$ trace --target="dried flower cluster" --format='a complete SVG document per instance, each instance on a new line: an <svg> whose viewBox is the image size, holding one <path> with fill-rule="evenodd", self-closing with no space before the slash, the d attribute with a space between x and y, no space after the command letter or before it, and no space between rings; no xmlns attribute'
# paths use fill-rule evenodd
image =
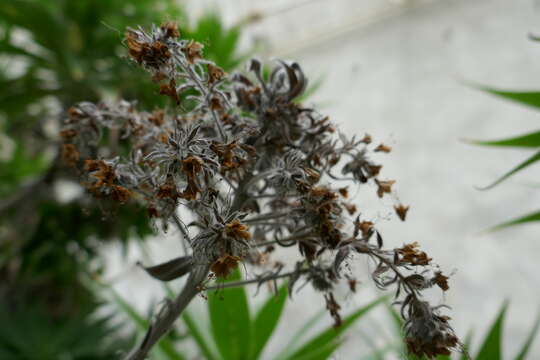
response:
<svg viewBox="0 0 540 360"><path fill-rule="evenodd" d="M383 239L372 222L361 218L355 205L347 202L348 190L343 182L374 183L379 198L392 193L393 180L380 178L381 166L370 161L371 152L390 152L390 147L382 144L373 147L369 134L360 139L339 133L328 118L295 102L306 88L307 80L298 64L281 62L265 78L260 61L252 60L249 65L251 75L235 74L230 76L216 65L202 58L202 45L193 41L178 39L179 32L174 24L167 23L146 33L143 29L127 29L126 42L131 58L150 73L161 94L170 97L174 104L171 109L148 112L139 111L133 103L123 102L113 105L81 103L70 110L61 134L65 141L62 152L65 163L79 170L82 182L92 194L121 203L135 201L145 205L149 215L165 227L171 222L177 226L190 252L164 264L146 268L151 276L167 281L189 274L185 287L176 300L159 313L142 344L132 352L129 359L142 359L152 346L169 328L188 303L216 277L225 277L242 262L255 264L267 263L275 246L298 247L299 259L290 270L278 261L275 267L243 283L262 283L280 278L289 278L290 294L300 279L305 279L324 295L330 314L340 323L339 306L332 292L338 282L345 279L354 292L357 283L342 266L357 254L368 256L375 264L372 277L379 288L395 287L405 322L406 342L411 353L432 357L449 352L460 344L444 316L421 298L422 290L435 286L448 290L447 278L431 264L431 259L413 243L394 250L383 249ZM111 157L103 139L111 133L119 134L120 144L129 151L123 156ZM397 203L394 209L401 220L405 220L408 207Z"/></svg>

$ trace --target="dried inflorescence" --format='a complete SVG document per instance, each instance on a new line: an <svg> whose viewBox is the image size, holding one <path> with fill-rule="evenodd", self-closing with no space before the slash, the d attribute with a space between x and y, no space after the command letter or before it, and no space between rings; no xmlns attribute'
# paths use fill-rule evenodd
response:
<svg viewBox="0 0 540 360"><path fill-rule="evenodd" d="M172 222L177 226L190 253L164 264L146 269L150 274L162 280L170 280L188 273L202 273L202 277L186 284L197 290L183 290L191 297L206 286L208 271L217 277L225 277L242 262L254 264L267 263L275 246L298 247L299 259L289 271L281 264L251 280L259 283L288 277L290 290L303 278L324 295L327 306L338 326L340 322L339 307L331 291L344 278L354 292L357 282L342 268L357 254L368 256L376 265L371 277L380 288L395 286L398 300L402 298L402 315L405 321L406 342L411 353L431 357L446 353L460 345L445 317L421 298L422 290L436 286L448 291L448 279L414 243L392 250L383 249L383 240L374 223L358 216L351 218L359 209L349 201L347 184L373 184L379 197L393 193L393 180L379 178L381 167L369 158L373 152L390 153L390 147L382 144L373 147L370 135L358 139L340 134L327 117L296 102L307 86L307 81L299 65L280 61L265 78L260 61L252 60L248 66L252 76L237 73L230 76L215 64L202 58L202 45L190 40L178 40L179 32L173 24L167 23L146 33L143 29L127 29L126 42L131 58L151 73L153 80L159 84L159 93L173 99L173 109L145 112L126 101L113 105L81 103L70 109L62 133L64 139L63 156L67 164L78 169L82 182L93 194L120 202L135 201L146 207L150 216L165 226ZM162 334L160 329L169 317L163 315L157 318L138 354L144 353ZM395 210L401 220L405 220L408 206L396 203ZM121 151L107 143L120 143Z"/></svg>

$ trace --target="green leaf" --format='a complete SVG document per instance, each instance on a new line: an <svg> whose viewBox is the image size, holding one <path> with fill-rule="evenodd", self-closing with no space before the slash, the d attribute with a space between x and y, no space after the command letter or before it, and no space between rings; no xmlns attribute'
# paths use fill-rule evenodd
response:
<svg viewBox="0 0 540 360"><path fill-rule="evenodd" d="M527 167L540 160L540 151L539 151L529 158L502 176L494 182L486 187L480 188L482 190L486 190L492 188L508 178L513 175Z"/></svg>
<svg viewBox="0 0 540 360"><path fill-rule="evenodd" d="M326 311L323 309L315 314L308 320L304 324L295 334L290 340L283 348L283 350L275 357L278 359L286 358L294 349L295 344L299 343L300 341L315 324L325 315Z"/></svg>
<svg viewBox="0 0 540 360"><path fill-rule="evenodd" d="M311 349L306 353L297 357L294 357L294 360L327 360L330 356L342 343L341 341L333 341L321 347Z"/></svg>
<svg viewBox="0 0 540 360"><path fill-rule="evenodd" d="M505 99L508 100L519 103L538 109L540 108L540 91L506 91L488 87L480 86L474 84L470 84L474 87L480 90Z"/></svg>
<svg viewBox="0 0 540 360"><path fill-rule="evenodd" d="M203 354L205 359L211 360L219 358L212 352L210 344L206 340L189 311L185 311L182 316L183 319L188 329L190 334L193 338L197 344L199 349Z"/></svg>
<svg viewBox="0 0 540 360"><path fill-rule="evenodd" d="M517 218L500 224L486 230L485 232L489 232L496 231L509 227L526 223L540 221L540 211L536 211L538 212L531 213Z"/></svg>
<svg viewBox="0 0 540 360"><path fill-rule="evenodd" d="M277 296L270 296L254 318L252 331L253 329L252 349L250 359L257 359L262 352L266 344L272 335L280 319L287 297L287 284L285 283L279 288Z"/></svg>
<svg viewBox="0 0 540 360"><path fill-rule="evenodd" d="M536 319L530 332L518 355L516 356L515 360L525 360L529 350L537 334L540 327L540 314L538 314Z"/></svg>
<svg viewBox="0 0 540 360"><path fill-rule="evenodd" d="M367 305L359 309L343 319L342 325L338 328L330 327L324 330L303 345L291 355L287 359L296 359L309 353L315 348L325 347L335 342L342 333L373 308L386 300L386 297L382 297L373 301Z"/></svg>
<svg viewBox="0 0 540 360"><path fill-rule="evenodd" d="M466 142L477 145L491 146L508 147L530 147L534 148L536 147L540 147L540 131L535 131L537 132L533 132L519 136L514 137L505 139L487 141L475 140L465 140Z"/></svg>
<svg viewBox="0 0 540 360"><path fill-rule="evenodd" d="M113 298L114 303L136 324L139 329L144 331L148 329L149 323L146 319L139 314L136 309L132 306L119 294L111 287L108 288Z"/></svg>
<svg viewBox="0 0 540 360"><path fill-rule="evenodd" d="M386 349L379 349L376 344L371 333L369 335L367 334L362 330L357 330L358 335L365 344L369 347L371 351L369 357L373 360L384 360L385 356L384 357L385 351L386 350L387 351L391 348L388 346L386 346ZM391 345L393 344L388 344Z"/></svg>
<svg viewBox="0 0 540 360"><path fill-rule="evenodd" d="M491 327L488 334L485 339L475 359L478 360L502 360L502 333L505 313L506 313L508 302L505 302L502 307L495 321Z"/></svg>
<svg viewBox="0 0 540 360"><path fill-rule="evenodd" d="M34 40L39 44L47 48L55 51L62 52L65 45L63 40L66 34L62 32L63 20L56 16L40 3L35 1L10 0L0 2L0 17L11 24L24 28L31 32Z"/></svg>
<svg viewBox="0 0 540 360"><path fill-rule="evenodd" d="M226 360L236 360L249 359L251 332L251 326L249 310L245 289L241 287L218 290L208 295L208 307L210 318L211 328L214 340L222 356ZM229 277L228 281L240 280L240 271L237 270Z"/></svg>

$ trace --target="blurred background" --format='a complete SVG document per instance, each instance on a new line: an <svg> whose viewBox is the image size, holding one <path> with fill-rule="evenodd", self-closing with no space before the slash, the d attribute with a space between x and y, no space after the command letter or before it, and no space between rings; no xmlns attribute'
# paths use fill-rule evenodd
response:
<svg viewBox="0 0 540 360"><path fill-rule="evenodd" d="M453 326L462 337L474 328L472 350L481 347L505 299L509 302L503 329L503 359L509 359L522 348L540 308L540 273L537 269L539 223L532 222L487 233L486 229L538 210L540 166L533 164L492 189L479 191L529 157L540 144L486 147L469 144L471 139L487 140L508 138L538 131L538 96L526 105L521 102L528 97L513 96L514 102L478 89L482 87L512 91L537 91L540 87L540 46L530 35L540 35L540 0L294 0L177 1L7 0L0 4L0 300L2 324L15 324L0 331L0 359L109 359L133 342L132 321L121 298L146 318L149 310L162 299L165 290L134 264L140 260L153 263L166 260L179 251L174 232L158 236L147 223L144 212L135 206L120 207L105 215L57 162L56 145L60 113L79 100L135 99L150 110L162 104L147 76L126 61L121 41L124 27L176 20L183 36L204 42L207 56L231 72L253 54L267 62L278 57L299 62L312 82L311 93L305 102L316 106L348 134L369 135L393 147L391 154L381 156L384 177L397 180L397 197L411 206L406 223L389 220L393 202L378 201L369 191L360 191L351 197L380 228L389 247L417 240L446 272L454 272L445 302L452 307ZM355 324L345 335L346 342L332 354L334 359L360 359L396 340L390 316L383 308ZM262 358L270 358L288 343L291 324L301 324L325 307L308 287L288 301L281 320ZM378 296L367 276L366 262L356 268L361 283L357 295L344 297L344 312L350 312ZM205 323L204 298L192 305L194 314ZM540 357L540 340L531 347L529 359ZM252 297L256 289L247 288L249 300L258 305L265 296ZM397 359L402 355L389 352L372 359ZM331 324L330 318L322 318L313 331ZM40 356L27 348L29 343L40 349ZM196 354L193 345L186 342L186 352ZM182 327L172 340L183 340Z"/></svg>

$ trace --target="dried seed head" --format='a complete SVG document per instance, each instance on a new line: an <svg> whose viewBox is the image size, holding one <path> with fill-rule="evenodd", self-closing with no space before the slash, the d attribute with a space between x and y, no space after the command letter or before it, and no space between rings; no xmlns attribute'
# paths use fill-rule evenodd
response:
<svg viewBox="0 0 540 360"><path fill-rule="evenodd" d="M226 74L223 69L219 67L209 63L210 64L207 64L209 79L209 84L213 84L218 82L224 78Z"/></svg>
<svg viewBox="0 0 540 360"><path fill-rule="evenodd" d="M180 33L178 29L178 25L174 22L172 21L168 21L161 24L160 28L164 33L165 37L177 38L180 37Z"/></svg>
<svg viewBox="0 0 540 360"><path fill-rule="evenodd" d="M202 44L192 40L182 49L187 59L190 64L195 64L198 60L202 59L202 50L204 46Z"/></svg>
<svg viewBox="0 0 540 360"><path fill-rule="evenodd" d="M224 231L225 235L234 239L239 240L249 240L251 239L251 235L248 230L248 226L242 223L237 219L236 219L231 222L225 225Z"/></svg>
<svg viewBox="0 0 540 360"><path fill-rule="evenodd" d="M424 266L429 264L432 259L428 257L426 253L418 249L420 245L416 242L404 245L402 248L396 249L397 253L401 255L400 263L405 263L410 265L419 266Z"/></svg>
<svg viewBox="0 0 540 360"><path fill-rule="evenodd" d="M439 271L437 272L436 272L434 277L430 280L435 284L444 291L445 291L449 290L448 279L450 278L442 274L443 273Z"/></svg>
<svg viewBox="0 0 540 360"><path fill-rule="evenodd" d="M381 143L374 149L375 152L379 152L390 153L392 149L391 147Z"/></svg>
<svg viewBox="0 0 540 360"><path fill-rule="evenodd" d="M394 206L394 208L396 213L401 220L404 221L406 220L406 216L409 209L409 206L406 206L402 204L398 204L400 205Z"/></svg>
<svg viewBox="0 0 540 360"><path fill-rule="evenodd" d="M438 315L436 310L430 307L429 303L413 299L408 306L408 317L404 326L405 334L405 341L409 352L419 357L425 356L431 360L439 355L450 355L452 350L459 346L459 340L448 323L449 317Z"/></svg>
<svg viewBox="0 0 540 360"><path fill-rule="evenodd" d="M151 113L137 110L133 103L123 101L113 105L80 103L69 110L62 133L63 141L62 157L77 168L84 184L93 194L122 203L134 198L143 203L152 219L158 219L164 228L173 220L189 246L193 263L210 269L216 277L226 277L244 259L251 264L275 264L268 276L259 275L258 284L281 277L289 277L290 294L299 279L303 278L324 294L328 309L336 324L340 324L339 307L331 292L339 280L348 279L351 291L356 291L356 281L349 279L344 271L355 253L369 257L376 264L370 276L380 289L396 288L396 298L401 299L408 347L412 353L430 356L447 353L457 342L446 317L419 299L424 289L436 286L444 291L448 289L447 279L415 242L394 250L384 249L383 237L372 222L355 218L353 234L348 234L349 216L357 212L356 205L345 201L350 192L342 180L357 185L376 183L378 197L392 193L393 180L378 180L382 166L369 160L373 152L389 152L391 148L383 144L371 148L372 138L367 134L361 139L340 133L328 117L297 103L307 85L307 80L299 64L281 61L265 76L261 62L253 59L249 64L249 74L228 74L212 62L202 58L203 45L194 41L178 39L179 33L174 23L165 23L148 31L139 28L126 30L126 44L131 58L151 74L152 80L160 85L160 93L170 98L175 104L186 103L169 112L158 110ZM281 272L286 265L279 258L270 260L270 251L261 253L260 248L269 246L298 247L298 258L289 274ZM130 156L96 160L96 155L116 153L102 137L110 133L118 134L130 152ZM404 221L409 206L395 205L395 212ZM194 217L188 226L182 224L187 211ZM194 238L189 232L195 228ZM198 290L206 284L197 284Z"/></svg>
<svg viewBox="0 0 540 360"><path fill-rule="evenodd" d="M64 164L70 167L75 167L80 159L80 154L75 145L71 144L63 144L61 152L61 158Z"/></svg>
<svg viewBox="0 0 540 360"><path fill-rule="evenodd" d="M378 187L377 192L377 194L381 199L385 193L391 193L392 191L391 187L395 182L395 180L380 180L376 179L375 181Z"/></svg>
<svg viewBox="0 0 540 360"><path fill-rule="evenodd" d="M210 269L217 277L222 278L227 278L232 271L238 267L238 264L241 259L239 257L228 254L224 254L224 255L220 257L212 263Z"/></svg>

